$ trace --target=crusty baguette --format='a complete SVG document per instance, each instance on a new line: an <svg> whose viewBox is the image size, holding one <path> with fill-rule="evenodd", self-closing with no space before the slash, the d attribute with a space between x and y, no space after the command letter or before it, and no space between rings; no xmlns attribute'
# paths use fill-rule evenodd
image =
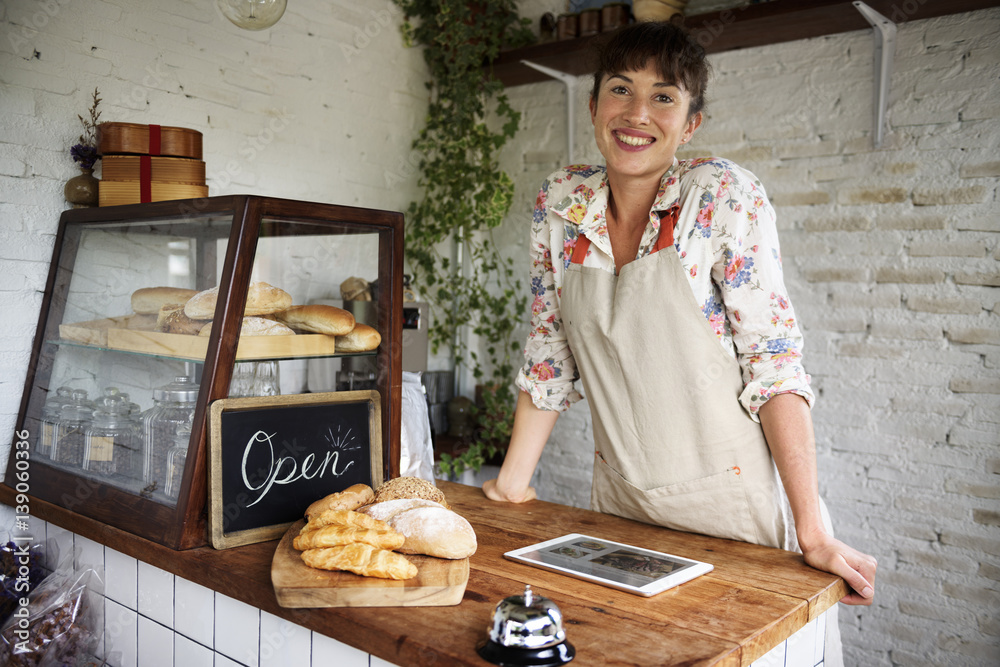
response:
<svg viewBox="0 0 1000 667"><path fill-rule="evenodd" d="M329 509L313 516L302 528L300 534L321 528L327 525L337 525L348 526L385 531L390 530L388 524L369 515L346 509Z"/></svg>
<svg viewBox="0 0 1000 667"><path fill-rule="evenodd" d="M375 496L370 486L363 484L355 484L339 492L330 494L312 503L305 511L306 518L310 520L315 516L327 510L334 509L345 509L354 510L371 502Z"/></svg>
<svg viewBox="0 0 1000 667"><path fill-rule="evenodd" d="M355 327L356 322L353 314L343 309L328 305L318 304L296 306L274 313L275 319L297 330L312 333L340 336L350 333Z"/></svg>
<svg viewBox="0 0 1000 667"><path fill-rule="evenodd" d="M405 498L421 498L434 501L448 508L444 493L431 482L421 478L410 476L402 476L390 480L379 486L375 493L374 502L383 502L389 500Z"/></svg>
<svg viewBox="0 0 1000 667"><path fill-rule="evenodd" d="M247 298L243 313L244 317L265 315L289 308L292 304L292 298L287 292L264 282L254 282L248 287ZM217 286L198 293L191 297L185 304L185 314L192 319L208 320L214 317L219 290Z"/></svg>
<svg viewBox="0 0 1000 667"><path fill-rule="evenodd" d="M379 345L381 341L381 337L377 330L370 326L360 323L356 323L352 331L342 336L335 337L335 352L341 352L345 353L370 351L376 349Z"/></svg>
<svg viewBox="0 0 1000 667"><path fill-rule="evenodd" d="M402 535L393 530L379 530L335 524L330 524L308 532L302 533L294 538L293 547L298 550L336 546L358 542L368 544L381 549L395 549L403 545L404 539Z"/></svg>
<svg viewBox="0 0 1000 667"><path fill-rule="evenodd" d="M198 290L170 287L146 287L134 291L131 296L131 303L133 311L140 314L157 314L162 306L168 304L183 304L197 293Z"/></svg>
<svg viewBox="0 0 1000 667"><path fill-rule="evenodd" d="M355 543L334 547L310 549L303 552L300 557L308 566L320 569L349 571L362 576L401 580L410 579L418 574L418 569L402 555L394 552L376 548L368 544Z"/></svg>
<svg viewBox="0 0 1000 667"><path fill-rule="evenodd" d="M477 549L477 538L471 525L465 518L453 511L440 507L417 507L396 514L386 522L405 537L405 542L397 551L409 554L419 554L450 559L459 559L471 556Z"/></svg>

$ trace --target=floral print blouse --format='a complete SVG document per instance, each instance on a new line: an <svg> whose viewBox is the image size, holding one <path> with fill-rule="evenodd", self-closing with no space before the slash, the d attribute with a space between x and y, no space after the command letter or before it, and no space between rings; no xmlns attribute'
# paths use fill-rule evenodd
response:
<svg viewBox="0 0 1000 667"><path fill-rule="evenodd" d="M801 361L802 338L783 281L774 212L757 177L729 161L715 157L676 161L664 175L636 256L642 258L654 250L662 212L678 204L680 208L673 241L694 297L725 351L739 361L745 387L739 399L753 419L762 403L778 393L795 392L812 404L814 397ZM573 384L579 377L561 317L560 300L564 277L578 236L583 233L592 241L583 265L615 272L605 215L609 191L605 167L578 165L553 173L542 185L534 210L531 233L531 328L525 348L525 362L517 379L517 386L531 395L536 407L561 412L582 398Z"/></svg>

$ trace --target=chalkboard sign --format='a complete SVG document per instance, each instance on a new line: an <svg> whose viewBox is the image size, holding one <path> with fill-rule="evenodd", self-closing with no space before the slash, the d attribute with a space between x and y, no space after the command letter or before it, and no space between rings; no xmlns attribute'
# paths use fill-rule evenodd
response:
<svg viewBox="0 0 1000 667"><path fill-rule="evenodd" d="M366 484L376 489L382 482L382 455L380 397L378 391L350 391L284 396L223 399L211 405L209 455L209 531L213 547L220 549L280 538L291 524L302 518L307 507L318 499L356 484Z"/></svg>

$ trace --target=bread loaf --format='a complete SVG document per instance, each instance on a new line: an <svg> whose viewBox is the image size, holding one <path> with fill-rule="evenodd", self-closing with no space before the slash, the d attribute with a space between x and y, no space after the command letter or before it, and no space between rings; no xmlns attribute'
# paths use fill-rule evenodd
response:
<svg viewBox="0 0 1000 667"><path fill-rule="evenodd" d="M390 551L379 549L367 544L355 543L336 547L309 549L301 554L302 560L310 567L329 570L340 570L349 571L359 575L399 580L410 579L418 574L417 567L400 554Z"/></svg>
<svg viewBox="0 0 1000 667"><path fill-rule="evenodd" d="M350 333L355 327L355 318L351 313L343 309L328 305L315 304L296 306L274 313L275 319L297 330L313 333L341 336Z"/></svg>
<svg viewBox="0 0 1000 667"><path fill-rule="evenodd" d="M373 350L377 348L381 341L381 335L372 327L361 323L357 323L351 332L335 338L335 352L349 353L354 352L364 352Z"/></svg>
<svg viewBox="0 0 1000 667"><path fill-rule="evenodd" d="M362 513L382 522L388 522L391 518L400 513L408 510L423 507L435 507L444 508L441 504L433 501L419 498L407 498L405 499L396 499L376 503L360 508L357 512Z"/></svg>
<svg viewBox="0 0 1000 667"><path fill-rule="evenodd" d="M247 298L243 313L244 317L264 315L287 309L292 305L291 296L285 291L264 282L254 282L248 286ZM195 294L185 304L185 314L192 319L208 320L214 317L218 296L219 288L217 286Z"/></svg>
<svg viewBox="0 0 1000 667"><path fill-rule="evenodd" d="M471 556L477 549L477 538L471 525L466 519L455 512L441 507L418 507L397 513L387 521L388 525L403 535L406 541L397 549L402 553L419 554L450 559L459 559Z"/></svg>
<svg viewBox="0 0 1000 667"><path fill-rule="evenodd" d="M439 503L447 508L448 504L444 495L432 482L421 478L409 476L401 476L388 481L381 485L375 492L374 503L383 502L389 500L405 498L422 498Z"/></svg>
<svg viewBox="0 0 1000 667"><path fill-rule="evenodd" d="M382 549L396 549L403 545L405 537L394 530L379 530L335 524L331 524L297 535L293 541L293 547L298 550L336 546L360 542Z"/></svg>
<svg viewBox="0 0 1000 667"><path fill-rule="evenodd" d="M293 330L279 322L261 317L244 317L241 324L240 337L282 335L296 335ZM210 336L212 328L212 322L206 323L203 321L194 320L201 323L201 327L198 333L199 336Z"/></svg>
<svg viewBox="0 0 1000 667"><path fill-rule="evenodd" d="M306 509L305 516L311 521L314 517L328 510L339 510L343 509L354 510L373 501L374 494L370 486L363 484L355 484L342 491L330 494L321 499L314 502Z"/></svg>
<svg viewBox="0 0 1000 667"><path fill-rule="evenodd" d="M131 298L132 309L135 313L156 315L162 306L168 304L183 304L198 293L197 290L171 287L149 287L138 289L132 293Z"/></svg>

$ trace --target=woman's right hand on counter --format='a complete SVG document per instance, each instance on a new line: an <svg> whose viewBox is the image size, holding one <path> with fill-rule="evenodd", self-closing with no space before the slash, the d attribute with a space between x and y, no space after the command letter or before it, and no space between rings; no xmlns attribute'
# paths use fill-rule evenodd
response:
<svg viewBox="0 0 1000 667"><path fill-rule="evenodd" d="M535 499L537 496L534 488L530 486L525 487L522 492L516 493L500 487L498 478L485 481L483 487L484 494L491 500L502 502L510 502L517 503L526 502Z"/></svg>

